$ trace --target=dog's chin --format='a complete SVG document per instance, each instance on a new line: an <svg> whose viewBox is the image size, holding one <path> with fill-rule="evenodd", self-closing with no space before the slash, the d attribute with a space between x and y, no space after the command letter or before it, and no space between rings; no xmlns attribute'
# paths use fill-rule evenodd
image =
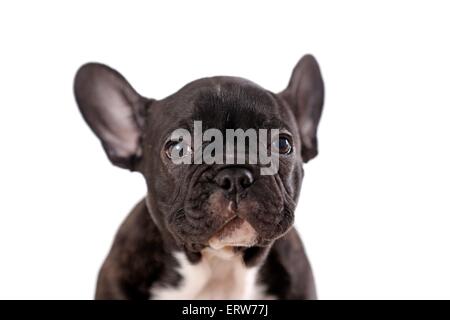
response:
<svg viewBox="0 0 450 320"><path fill-rule="evenodd" d="M218 250L231 247L250 247L256 245L258 241L258 235L256 231L249 222L237 216L236 216L228 222L217 232L209 239L208 244L212 249Z"/></svg>

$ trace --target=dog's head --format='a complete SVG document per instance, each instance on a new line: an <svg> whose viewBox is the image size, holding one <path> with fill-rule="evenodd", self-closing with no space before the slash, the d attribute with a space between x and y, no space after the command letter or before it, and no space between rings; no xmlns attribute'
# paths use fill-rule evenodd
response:
<svg viewBox="0 0 450 320"><path fill-rule="evenodd" d="M147 206L157 225L170 233L179 245L196 252L207 246L218 248L229 246L237 247L266 246L287 232L293 223L295 206L299 195L303 174L302 164L317 156L317 143L316 134L323 103L324 88L318 64L311 55L302 58L295 68L287 88L279 94L275 94L245 79L230 77L213 77L193 81L175 93L161 100L145 98L137 93L119 72L101 64L91 63L80 67L75 79L75 96L84 118L100 140L111 162L120 167L140 172L144 177L148 186ZM207 163L198 159L198 149L218 155L220 151L211 149L210 143L215 142L216 147L224 145L225 153L235 153L225 147L226 142L219 139L221 134L226 141L227 129L262 132L278 129L278 134L267 138L264 146L271 146L269 154L277 157L277 170L271 174L263 174L261 161L250 163L247 149L247 161L236 164L218 161ZM201 124L202 135L196 137L194 121ZM172 133L180 131L194 136L184 139Z"/></svg>

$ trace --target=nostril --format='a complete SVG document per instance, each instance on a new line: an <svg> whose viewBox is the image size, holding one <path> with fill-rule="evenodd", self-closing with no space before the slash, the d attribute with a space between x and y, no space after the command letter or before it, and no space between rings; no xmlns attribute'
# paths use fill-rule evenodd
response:
<svg viewBox="0 0 450 320"><path fill-rule="evenodd" d="M250 176L246 174L242 176L240 176L238 181L239 185L244 189L248 188L253 182L253 178Z"/></svg>
<svg viewBox="0 0 450 320"><path fill-rule="evenodd" d="M224 177L221 179L220 186L220 187L226 190L230 190L232 186L231 179L228 177Z"/></svg>

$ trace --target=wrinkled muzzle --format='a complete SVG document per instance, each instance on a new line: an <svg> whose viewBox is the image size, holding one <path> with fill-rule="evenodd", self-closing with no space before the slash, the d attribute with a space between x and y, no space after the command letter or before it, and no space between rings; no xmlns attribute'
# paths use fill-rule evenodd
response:
<svg viewBox="0 0 450 320"><path fill-rule="evenodd" d="M256 170L250 167L238 166L227 166L217 170L207 170L192 184L187 192L181 207L174 211L169 222L169 228L180 243L192 249L200 249L207 246L217 249L230 246L237 247L265 246L286 233L293 223L295 203L288 195L278 175L268 176L258 175Z"/></svg>

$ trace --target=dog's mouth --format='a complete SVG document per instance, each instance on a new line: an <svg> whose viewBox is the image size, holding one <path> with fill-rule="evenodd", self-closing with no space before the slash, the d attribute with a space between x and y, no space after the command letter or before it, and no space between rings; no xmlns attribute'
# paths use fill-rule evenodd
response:
<svg viewBox="0 0 450 320"><path fill-rule="evenodd" d="M203 174L196 184L191 185L184 199L182 210L173 215L174 220L169 222L180 242L184 242L184 246L206 247L214 250L227 249L233 249L233 251L240 251L252 247L263 247L269 245L289 228L293 220L286 205L284 189L276 182L274 177L258 179L248 190L234 190L228 191L211 184L210 177Z"/></svg>
<svg viewBox="0 0 450 320"><path fill-rule="evenodd" d="M257 240L257 234L256 230L252 227L250 223L236 215L227 221L224 226L220 229L209 239L208 243L210 247L217 250L222 248L231 246L234 247L250 247L256 244Z"/></svg>

